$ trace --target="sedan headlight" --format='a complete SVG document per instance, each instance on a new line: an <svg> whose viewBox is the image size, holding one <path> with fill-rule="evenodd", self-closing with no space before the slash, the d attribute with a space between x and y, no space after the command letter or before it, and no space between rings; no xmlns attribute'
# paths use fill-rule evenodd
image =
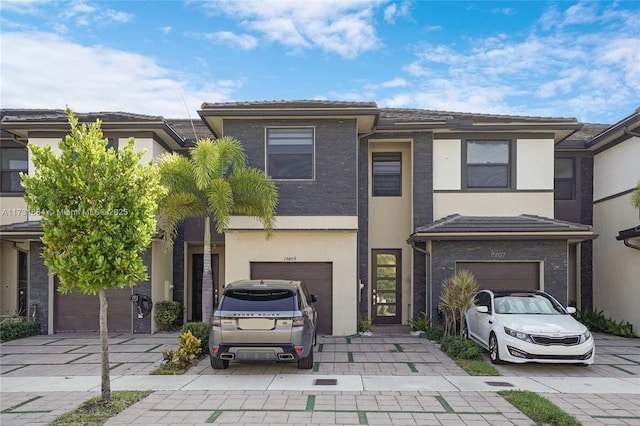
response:
<svg viewBox="0 0 640 426"><path fill-rule="evenodd" d="M521 340L529 342L533 342L532 341L529 334L515 330L511 329L507 327L503 327L506 334Z"/></svg>
<svg viewBox="0 0 640 426"><path fill-rule="evenodd" d="M583 343L588 341L592 336L589 330L586 330L580 337L580 343Z"/></svg>

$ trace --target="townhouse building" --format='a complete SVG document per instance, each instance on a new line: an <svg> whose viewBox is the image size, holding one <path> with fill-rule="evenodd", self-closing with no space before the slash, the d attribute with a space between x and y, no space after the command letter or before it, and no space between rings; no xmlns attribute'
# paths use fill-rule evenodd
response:
<svg viewBox="0 0 640 426"><path fill-rule="evenodd" d="M599 302L598 235L598 205L614 200L607 195L594 199L594 182L613 162L599 159L607 146L616 151L620 134L627 135L624 157L633 173L606 190L628 198L632 183L640 180L638 138L625 132L630 120L611 126L583 124L572 118L514 116L381 108L372 102L306 101L203 103L196 123L125 113L76 114L82 122L101 118L105 135L113 146L133 135L137 149L146 149L145 161L169 151L186 154L197 138L235 136L243 143L250 165L264 170L278 184L279 200L274 238L267 240L259 222L247 217L234 216L226 233L211 237L215 298L225 283L242 278L302 279L318 297L319 333L345 336L356 333L359 318L370 318L374 324L403 324L423 311L436 323L442 281L461 269L472 270L482 287L503 287L545 290L566 304L590 308ZM18 171L33 172L26 145L53 143L65 136L68 126L62 110L2 110L2 210L0 240L2 299L0 310L4 316L23 308L45 333L97 330L97 297L55 292L56 280L42 263L39 220L24 203L17 175ZM190 219L180 229L171 253L156 239L144 257L151 278L131 288L111 291L109 326L114 331L148 333L157 330L151 315L139 318L130 294L148 295L154 302L171 299L182 303L185 321L201 321L202 219ZM611 228L629 229L638 224L628 217ZM621 275L619 287L633 287L633 275ZM627 263L637 261L637 250L629 249ZM633 245L638 235L626 233Z"/></svg>

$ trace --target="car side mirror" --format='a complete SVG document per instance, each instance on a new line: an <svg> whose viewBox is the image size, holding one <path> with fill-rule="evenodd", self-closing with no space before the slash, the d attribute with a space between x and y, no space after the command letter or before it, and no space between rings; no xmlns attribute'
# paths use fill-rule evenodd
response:
<svg viewBox="0 0 640 426"><path fill-rule="evenodd" d="M311 294L308 298L308 303L313 303L317 302L318 299L316 295L315 294Z"/></svg>
<svg viewBox="0 0 640 426"><path fill-rule="evenodd" d="M568 314L575 314L577 311L578 310L574 307L567 307L566 310Z"/></svg>
<svg viewBox="0 0 640 426"><path fill-rule="evenodd" d="M488 307L486 306L477 306L476 309L477 312L482 313L488 313L489 311Z"/></svg>

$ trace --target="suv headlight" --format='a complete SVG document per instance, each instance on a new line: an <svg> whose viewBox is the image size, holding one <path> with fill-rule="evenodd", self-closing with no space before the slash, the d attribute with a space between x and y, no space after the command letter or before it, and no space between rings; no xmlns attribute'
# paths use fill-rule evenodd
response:
<svg viewBox="0 0 640 426"><path fill-rule="evenodd" d="M592 336L589 330L586 330L585 332L581 334L580 339L580 343L583 343L588 341Z"/></svg>
<svg viewBox="0 0 640 426"><path fill-rule="evenodd" d="M515 330L511 329L507 327L503 327L506 334L521 340L529 342L533 342L532 341L529 334Z"/></svg>

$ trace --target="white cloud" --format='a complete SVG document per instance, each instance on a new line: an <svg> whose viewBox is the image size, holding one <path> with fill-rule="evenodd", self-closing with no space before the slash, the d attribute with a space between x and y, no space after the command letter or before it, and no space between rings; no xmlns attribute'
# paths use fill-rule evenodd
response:
<svg viewBox="0 0 640 426"><path fill-rule="evenodd" d="M384 82L380 84L380 87L385 88L390 88L405 87L407 86L407 82L405 79L401 78L394 78L394 79Z"/></svg>
<svg viewBox="0 0 640 426"><path fill-rule="evenodd" d="M170 26L164 26L160 28L160 31L164 34L168 34L174 29Z"/></svg>
<svg viewBox="0 0 640 426"><path fill-rule="evenodd" d="M255 37L245 34L238 35L228 31L219 31L217 32L204 34L200 35L213 43L230 46L229 45L237 46L244 50L250 50L256 47L258 43Z"/></svg>
<svg viewBox="0 0 640 426"><path fill-rule="evenodd" d="M3 33L0 46L3 53L0 57L0 96L3 108L64 108L67 103L75 110L81 112L104 111L125 111L176 118L188 116L181 98L186 100L191 116L195 116L203 100L214 102L228 101L234 91L242 83L227 80L207 83L196 88L188 83L189 77L173 70L162 67L151 57L100 46L85 46L65 39L55 34L34 32L30 33Z"/></svg>
<svg viewBox="0 0 640 426"><path fill-rule="evenodd" d="M295 52L315 48L347 58L355 58L364 52L376 49L381 45L374 26L373 13L374 9L383 3L370 3L359 1L328 0L322 1L312 0L303 2L292 0L265 0L259 1L251 0L249 1L222 1L211 3L194 3L203 6L213 14L224 13L228 18L238 20L248 30L258 32L269 41L279 43Z"/></svg>

